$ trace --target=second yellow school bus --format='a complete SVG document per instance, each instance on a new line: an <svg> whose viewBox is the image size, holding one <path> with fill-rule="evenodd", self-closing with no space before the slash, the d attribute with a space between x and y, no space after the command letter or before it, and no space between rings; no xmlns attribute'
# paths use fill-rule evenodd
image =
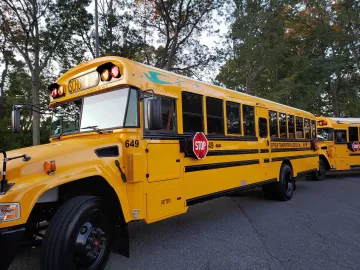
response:
<svg viewBox="0 0 360 270"><path fill-rule="evenodd" d="M360 164L359 138L360 130L360 118L341 118L321 117L317 117L318 141L320 163L319 176L318 180L324 179L326 172L330 170L335 171L360 170Z"/></svg>
<svg viewBox="0 0 360 270"><path fill-rule="evenodd" d="M311 113L245 94L208 84L118 57L102 57L84 63L68 71L49 87L52 98L50 105L53 111L49 144L3 152L6 157L5 177L1 183L0 247L7 248L7 256L0 261L4 265L10 264L16 253L16 248L21 241L41 240L41 269L101 269L106 263L110 250L129 257L129 241L127 223L140 219L150 223L185 213L191 205L238 191L262 186L266 197L287 201L292 198L298 175L316 172L318 168L318 155L314 143L316 136L316 118ZM13 130L18 132L20 118L19 109L22 105L14 106L13 114Z"/></svg>

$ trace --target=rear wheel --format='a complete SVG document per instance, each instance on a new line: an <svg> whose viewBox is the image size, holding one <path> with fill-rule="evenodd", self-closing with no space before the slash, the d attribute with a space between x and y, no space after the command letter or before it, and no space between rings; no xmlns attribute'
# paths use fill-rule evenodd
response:
<svg viewBox="0 0 360 270"><path fill-rule="evenodd" d="M99 197L87 196L80 196L69 200L59 209L52 219L45 235L41 250L41 269L45 270L76 269L103 269L105 266L110 254L109 241L111 239L108 221L101 204L101 200Z"/></svg>
<svg viewBox="0 0 360 270"><path fill-rule="evenodd" d="M284 163L281 167L279 177L279 182L274 183L263 186L263 191L265 198L270 199L275 199L283 201L286 201L291 199L296 188L294 179L292 176L292 170L290 166Z"/></svg>
<svg viewBox="0 0 360 270"><path fill-rule="evenodd" d="M315 171L312 175L312 179L315 181L320 181L324 180L325 177L327 172L327 167L323 158L320 158L319 163L319 170Z"/></svg>
<svg viewBox="0 0 360 270"><path fill-rule="evenodd" d="M293 175L292 170L290 166L286 164L283 164L280 169L279 182L276 183L275 194L275 195L277 199L283 201L287 201L291 199L293 195L293 193L295 189L295 181L292 175Z"/></svg>

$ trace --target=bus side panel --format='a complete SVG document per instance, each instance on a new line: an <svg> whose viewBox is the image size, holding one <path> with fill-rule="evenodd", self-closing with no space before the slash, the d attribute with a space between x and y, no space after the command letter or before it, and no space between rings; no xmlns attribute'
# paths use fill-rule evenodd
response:
<svg viewBox="0 0 360 270"><path fill-rule="evenodd" d="M186 212L187 208L185 202L184 190L180 180L173 180L171 181L166 181L147 184L146 201L146 222L150 223L167 218L184 213Z"/></svg>
<svg viewBox="0 0 360 270"><path fill-rule="evenodd" d="M187 199L193 198L229 189L236 188L243 185L252 184L260 181L264 181L264 171L259 169L258 141L248 142L226 141L210 141L209 144L215 147L209 150L208 155L204 160L197 160L192 157L188 157L184 158L184 162L185 166L184 171L185 194Z"/></svg>

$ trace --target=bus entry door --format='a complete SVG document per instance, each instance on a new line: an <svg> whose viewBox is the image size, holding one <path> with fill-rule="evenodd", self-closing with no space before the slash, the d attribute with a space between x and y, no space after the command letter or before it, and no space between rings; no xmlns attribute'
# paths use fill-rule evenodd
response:
<svg viewBox="0 0 360 270"><path fill-rule="evenodd" d="M180 157L179 144L171 143L148 143L146 148L147 164L147 175L146 175L148 182L155 182L162 181L179 179L180 177L181 168Z"/></svg>
<svg viewBox="0 0 360 270"><path fill-rule="evenodd" d="M259 155L260 159L259 160L260 168L262 172L264 179L269 179L272 177L269 175L270 159L270 152L269 131L268 110L265 108L261 107L257 107L256 109L257 111L256 116L257 114L257 123L259 150Z"/></svg>

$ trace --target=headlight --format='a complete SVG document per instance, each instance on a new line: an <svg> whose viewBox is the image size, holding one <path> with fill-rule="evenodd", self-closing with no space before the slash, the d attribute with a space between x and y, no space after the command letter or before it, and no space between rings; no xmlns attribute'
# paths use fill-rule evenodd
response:
<svg viewBox="0 0 360 270"><path fill-rule="evenodd" d="M20 204L18 203L0 203L0 222L15 220L16 220L20 218Z"/></svg>

